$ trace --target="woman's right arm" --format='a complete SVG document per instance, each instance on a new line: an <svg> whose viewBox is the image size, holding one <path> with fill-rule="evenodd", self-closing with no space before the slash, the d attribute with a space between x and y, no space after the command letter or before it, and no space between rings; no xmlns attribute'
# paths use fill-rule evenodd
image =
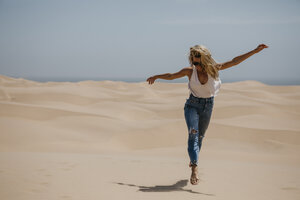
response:
<svg viewBox="0 0 300 200"><path fill-rule="evenodd" d="M171 80L179 78L186 76L188 76L188 75L190 71L191 70L187 67L175 73L167 73L153 76L148 78L147 80L149 84L153 84L154 83L156 79L161 78L159 79Z"/></svg>

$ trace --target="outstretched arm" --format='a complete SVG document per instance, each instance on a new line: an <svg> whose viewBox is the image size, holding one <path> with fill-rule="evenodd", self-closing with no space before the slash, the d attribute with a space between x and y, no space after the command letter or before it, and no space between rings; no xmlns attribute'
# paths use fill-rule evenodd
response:
<svg viewBox="0 0 300 200"><path fill-rule="evenodd" d="M231 67L237 65L248 58L256 53L257 53L264 49L264 48L268 48L268 46L264 44L259 44L257 48L249 52L242 55L238 56L234 58L230 61L224 63L218 64L220 65L220 69L218 70L223 70Z"/></svg>
<svg viewBox="0 0 300 200"><path fill-rule="evenodd" d="M189 70L188 68L184 68L178 72L174 73L167 73L153 76L148 78L147 80L149 84L153 84L154 83L156 79L161 78L159 79L171 80L183 77L187 75L188 75Z"/></svg>

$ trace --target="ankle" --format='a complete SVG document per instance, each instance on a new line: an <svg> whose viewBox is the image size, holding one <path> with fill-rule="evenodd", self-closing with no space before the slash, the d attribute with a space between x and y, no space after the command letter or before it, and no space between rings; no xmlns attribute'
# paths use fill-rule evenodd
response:
<svg viewBox="0 0 300 200"><path fill-rule="evenodd" d="M197 164L190 164L189 166L192 168L197 168Z"/></svg>

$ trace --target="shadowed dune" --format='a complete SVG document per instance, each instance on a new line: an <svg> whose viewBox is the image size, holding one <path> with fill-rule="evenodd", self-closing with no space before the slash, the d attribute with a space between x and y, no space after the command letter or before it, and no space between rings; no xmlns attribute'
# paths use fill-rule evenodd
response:
<svg viewBox="0 0 300 200"><path fill-rule="evenodd" d="M211 122L205 136L200 154L200 167L201 181L198 186L191 186L187 180L191 174L188 166L187 143L188 134L183 111L184 103L189 94L187 83L168 83L156 82L153 86L145 82L129 83L118 81L48 82L43 83L0 76L0 199L120 199L186 199L195 197L195 194L204 199L298 199L300 188L300 156L300 86L272 86L253 81L248 81L222 84L220 92L216 98ZM175 180L180 180L173 184L157 185L157 183L171 183Z"/></svg>

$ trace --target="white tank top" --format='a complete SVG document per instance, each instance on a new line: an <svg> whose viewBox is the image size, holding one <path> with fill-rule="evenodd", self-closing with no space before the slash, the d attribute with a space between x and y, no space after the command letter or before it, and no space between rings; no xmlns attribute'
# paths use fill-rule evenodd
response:
<svg viewBox="0 0 300 200"><path fill-rule="evenodd" d="M217 96L217 92L218 93L221 86L221 82L220 78L217 78L216 80L208 74L208 80L203 86L200 82L198 78L197 71L196 67L193 64L193 71L191 77L190 81L189 79L188 87L190 91L190 95L192 93L195 97L204 98L208 98L213 96Z"/></svg>

